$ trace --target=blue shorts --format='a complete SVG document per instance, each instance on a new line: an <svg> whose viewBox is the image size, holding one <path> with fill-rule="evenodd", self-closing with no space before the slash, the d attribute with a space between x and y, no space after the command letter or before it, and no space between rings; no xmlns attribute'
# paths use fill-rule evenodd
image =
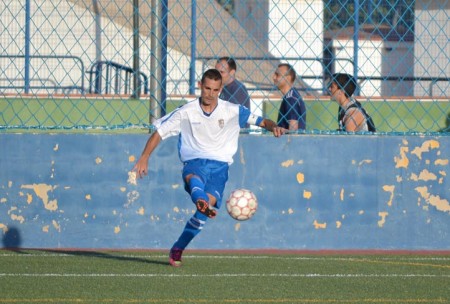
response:
<svg viewBox="0 0 450 304"><path fill-rule="evenodd" d="M184 162L183 172L182 173L183 181L185 181L185 177L190 174L193 174L201 178L201 179L205 185L205 192L211 194L216 198L217 202L215 207L220 208L222 201L223 194L225 187L225 185L228 180L228 171L229 167L228 163L213 160L203 159L195 159ZM189 194L190 190L189 187L185 182L185 189Z"/></svg>

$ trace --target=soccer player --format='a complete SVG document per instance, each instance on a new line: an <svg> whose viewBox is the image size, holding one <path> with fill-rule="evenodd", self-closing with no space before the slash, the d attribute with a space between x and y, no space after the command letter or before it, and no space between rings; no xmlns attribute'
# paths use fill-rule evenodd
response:
<svg viewBox="0 0 450 304"><path fill-rule="evenodd" d="M187 222L185 227L180 236L171 249L169 255L169 264L175 267L181 266L181 259L183 251L197 234L202 230L208 218L214 218L221 205L223 193L228 177L228 169L238 148L238 139L241 128L248 124L256 125L274 133L275 138L283 135L287 130L277 126L275 122L252 114L246 107L228 102L219 98L222 85L222 78L220 72L215 69L205 71L199 84L201 96L157 120L154 124L156 131L149 137L141 156L133 168L139 178L148 174L148 161L150 156L161 141L171 136L179 135L179 151L180 159L183 164L182 176L186 190L190 195L197 209L195 213Z"/></svg>
<svg viewBox="0 0 450 304"><path fill-rule="evenodd" d="M273 80L278 89L282 92L283 96L282 102L280 106L278 117L278 126L288 129L291 131L302 130L306 129L306 106L300 94L294 86L294 84L296 77L296 73L293 67L289 64L285 63L280 63L273 75Z"/></svg>

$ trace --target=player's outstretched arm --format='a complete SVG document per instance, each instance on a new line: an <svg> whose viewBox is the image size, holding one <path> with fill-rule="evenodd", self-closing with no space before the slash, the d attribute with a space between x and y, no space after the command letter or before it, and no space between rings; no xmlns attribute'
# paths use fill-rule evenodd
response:
<svg viewBox="0 0 450 304"><path fill-rule="evenodd" d="M259 126L273 133L275 137L279 137L287 132L288 130L284 128L280 127L277 126L275 122L269 119L263 119L260 125Z"/></svg>
<svg viewBox="0 0 450 304"><path fill-rule="evenodd" d="M139 159L136 163L132 170L136 172L138 177L141 178L146 175L148 174L148 161L151 154L161 141L161 137L157 131L155 131L150 137L147 142L143 151Z"/></svg>

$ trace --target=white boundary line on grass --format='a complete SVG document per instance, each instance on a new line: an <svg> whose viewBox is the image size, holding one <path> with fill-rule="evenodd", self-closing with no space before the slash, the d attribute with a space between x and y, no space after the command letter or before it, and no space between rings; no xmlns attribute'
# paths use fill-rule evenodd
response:
<svg viewBox="0 0 450 304"><path fill-rule="evenodd" d="M429 256L419 257L397 256L371 256L357 255L350 257L344 257L322 256L318 257L310 256L312 257L300 256L284 256L262 255L194 255L186 254L182 257L187 258L216 259L267 259L290 260L322 260L353 261L356 259L361 260L365 259L388 260L393 260L398 261L402 260L417 261L450 261L450 257ZM81 257L84 255L74 252L73 254L67 253L55 253L37 254L33 253L31 254L20 254L10 253L0 254L0 257L19 257L26 258L49 257ZM113 258L115 257L120 258L159 258L164 259L168 258L168 255L120 255L112 253L98 254L92 253L94 254L86 254L85 257L103 257L107 256Z"/></svg>
<svg viewBox="0 0 450 304"><path fill-rule="evenodd" d="M427 278L450 278L450 274L433 275L431 274L319 274L315 273L299 274L275 273L271 274L257 273L239 273L231 274L233 273L225 274L222 273L218 274L160 274L158 273L130 274L100 273L85 274L67 273L59 274L61 273L0 273L0 277L130 277L137 278L142 277L146 278L153 277L179 277L183 278L196 277L213 277L217 278L224 277L273 277L304 278L416 278L420 277Z"/></svg>

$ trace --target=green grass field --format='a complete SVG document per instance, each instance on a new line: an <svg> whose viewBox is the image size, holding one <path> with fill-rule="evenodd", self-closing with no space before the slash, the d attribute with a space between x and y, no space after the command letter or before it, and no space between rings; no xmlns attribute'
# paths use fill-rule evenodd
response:
<svg viewBox="0 0 450 304"><path fill-rule="evenodd" d="M4 129L22 129L36 131L60 130L73 132L82 131L95 131L105 130L117 132L122 130L138 131L140 126L149 126L150 114L150 101L146 99L126 99L62 98L58 99L46 98L18 98L0 98L0 126ZM372 116L379 132L437 132L449 128L450 118L450 100L419 101L388 100L390 101L363 101L365 107ZM337 104L331 100L306 100L307 112L307 131L335 131L338 127L336 119L337 115ZM280 100L267 100L262 103L263 115L276 121ZM168 99L167 104L168 113L185 102L185 100L175 99ZM138 126L138 128L133 130L129 126Z"/></svg>
<svg viewBox="0 0 450 304"><path fill-rule="evenodd" d="M186 251L183 259L184 265L179 268L169 267L166 251L56 251L36 250L14 251L1 250L0 255L0 303L450 303L450 254L371 254L305 253L280 252L276 253L222 252L203 252Z"/></svg>

